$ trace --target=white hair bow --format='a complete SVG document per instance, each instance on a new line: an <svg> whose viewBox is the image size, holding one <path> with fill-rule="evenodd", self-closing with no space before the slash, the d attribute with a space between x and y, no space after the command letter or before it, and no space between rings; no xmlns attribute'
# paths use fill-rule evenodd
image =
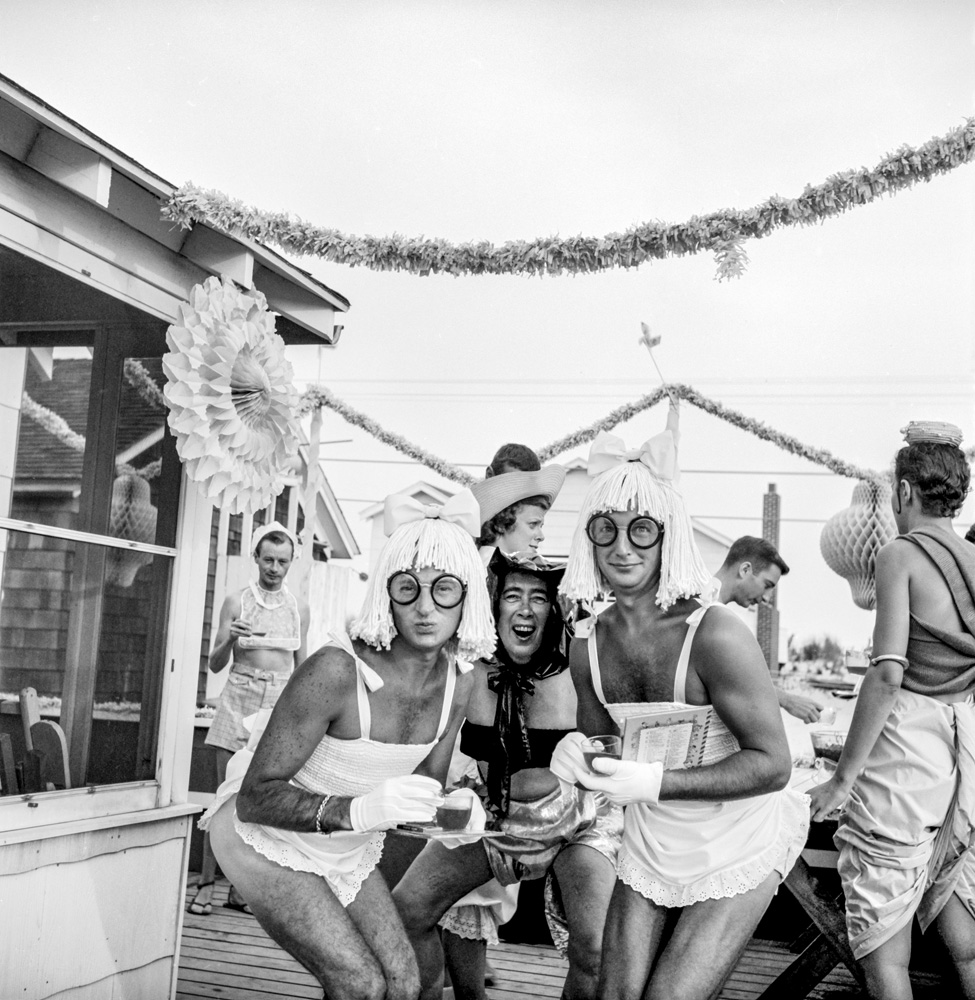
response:
<svg viewBox="0 0 975 1000"><path fill-rule="evenodd" d="M588 463L588 473L592 478L624 462L640 462L659 478L674 481L678 478L677 453L677 435L669 428L644 442L641 446L635 449L627 449L622 439L604 431L600 432L592 443Z"/></svg>
<svg viewBox="0 0 975 1000"><path fill-rule="evenodd" d="M427 518L438 518L457 525L475 538L479 537L481 524L479 505L469 489L463 489L453 496L443 505L433 504L422 504L411 496L403 494L394 494L386 498L384 510L384 532L389 537L399 526Z"/></svg>

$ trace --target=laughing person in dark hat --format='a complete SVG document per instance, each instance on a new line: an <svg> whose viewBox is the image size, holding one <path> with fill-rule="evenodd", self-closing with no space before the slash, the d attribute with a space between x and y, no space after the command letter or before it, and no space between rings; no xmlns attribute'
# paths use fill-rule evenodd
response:
<svg viewBox="0 0 975 1000"><path fill-rule="evenodd" d="M542 532L544 519L564 481L565 471L555 464L543 470L535 451L522 444L506 443L498 449L485 471L485 481L474 485L483 522L478 543L482 560L487 568L494 553L536 552L544 536ZM447 970L457 1000L483 1000L485 986L493 983L494 974L487 961L487 946L499 943L498 927L512 918L518 903L518 883L503 886L494 878L457 901L439 920ZM451 780L464 786L484 789L484 782L475 759L463 753L458 744L451 760ZM565 936L564 916L553 903L545 908L553 935L561 945ZM495 592L496 576L488 568L488 583L491 594Z"/></svg>
<svg viewBox="0 0 975 1000"><path fill-rule="evenodd" d="M551 566L537 556L515 556L496 551L489 566L495 583L493 606L500 642L494 657L476 663L474 686L461 739L461 750L476 759L487 782L487 805L502 836L451 849L437 842L426 845L393 894L419 958L424 1000L439 998L442 990L443 955L436 930L438 921L456 900L494 877L503 885L544 877L552 868L557 874L569 930L568 945L569 969L563 992L567 999L596 996L603 925L615 879L615 862L622 831L622 813L603 798L559 781L548 767L554 745L575 726L576 700L565 652L563 620L556 592L563 568Z"/></svg>

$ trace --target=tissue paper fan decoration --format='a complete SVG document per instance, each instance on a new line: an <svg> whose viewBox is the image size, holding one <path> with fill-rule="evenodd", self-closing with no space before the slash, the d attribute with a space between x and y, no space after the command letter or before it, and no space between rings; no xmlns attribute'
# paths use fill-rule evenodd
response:
<svg viewBox="0 0 975 1000"><path fill-rule="evenodd" d="M126 473L118 476L113 483L109 533L114 537L149 544L155 541L157 509L150 503L150 484L139 475ZM122 587L131 586L139 569L153 560L152 553L113 548L108 549L106 557L106 582Z"/></svg>
<svg viewBox="0 0 975 1000"><path fill-rule="evenodd" d="M177 450L190 478L198 482L207 499L233 513L249 513L266 507L281 491L298 446L297 424L294 415L298 400L291 364L285 359L283 339L274 332L275 319L260 291L240 291L231 280L211 277L191 290L190 303L179 305L180 322L169 327L166 341L173 353L163 356L163 368L168 380L163 392L170 410L167 422L177 438Z"/></svg>
<svg viewBox="0 0 975 1000"><path fill-rule="evenodd" d="M876 481L860 481L854 489L850 507L834 515L823 528L820 539L821 552L828 566L838 574L848 580L855 604L865 610L874 610L876 603L875 574L876 557L881 547L896 536L897 530L890 506L891 485Z"/></svg>

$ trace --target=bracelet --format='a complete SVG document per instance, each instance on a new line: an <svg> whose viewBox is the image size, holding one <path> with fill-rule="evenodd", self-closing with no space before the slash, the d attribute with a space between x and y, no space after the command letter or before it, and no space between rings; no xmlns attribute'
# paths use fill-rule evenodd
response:
<svg viewBox="0 0 975 1000"><path fill-rule="evenodd" d="M315 820L315 832L319 833L323 833L327 832L322 829L322 822L325 808L332 796L329 794L324 795L316 813Z"/></svg>
<svg viewBox="0 0 975 1000"><path fill-rule="evenodd" d="M906 670L910 665L910 661L907 657L895 654L880 654L869 660L869 665L873 666L882 661L889 660L897 662Z"/></svg>

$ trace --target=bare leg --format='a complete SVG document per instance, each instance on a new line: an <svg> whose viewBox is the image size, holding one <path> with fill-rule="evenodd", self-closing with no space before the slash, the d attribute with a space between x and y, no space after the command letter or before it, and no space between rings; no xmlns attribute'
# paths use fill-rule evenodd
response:
<svg viewBox="0 0 975 1000"><path fill-rule="evenodd" d="M967 1000L975 1000L975 918L956 895L952 895L936 920L937 928L951 956L958 978L962 996Z"/></svg>
<svg viewBox="0 0 975 1000"><path fill-rule="evenodd" d="M273 863L245 844L233 828L234 796L215 814L210 827L214 850L222 869L248 899L262 928L317 978L328 996L362 1000L415 1000L418 990L418 977L409 944L379 872L371 872L350 908L343 908L323 878L309 873L293 871Z"/></svg>
<svg viewBox="0 0 975 1000"><path fill-rule="evenodd" d="M599 978L600 960L607 912L616 882L615 866L607 857L591 847L582 844L566 846L557 856L553 866L556 874L569 929L568 950L569 969L563 989L563 996L569 1000L591 1000L596 997Z"/></svg>
<svg viewBox="0 0 975 1000"><path fill-rule="evenodd" d="M716 995L738 962L781 880L779 873L773 872L762 884L750 891L728 898L706 900L683 908L653 970L645 995L646 1000L705 1000Z"/></svg>
<svg viewBox="0 0 975 1000"><path fill-rule="evenodd" d="M911 953L911 937L912 925L909 923L891 938L859 960L859 964L865 976L867 995L874 1000L911 1000L913 993L909 977L909 965Z"/></svg>
<svg viewBox="0 0 975 1000"><path fill-rule="evenodd" d="M464 938L445 929L442 932L442 944L455 1000L486 1000L485 983L487 944L485 940Z"/></svg>
<svg viewBox="0 0 975 1000"><path fill-rule="evenodd" d="M598 995L601 1000L642 1000L668 920L669 910L653 903L622 882L616 881L605 923Z"/></svg>
<svg viewBox="0 0 975 1000"><path fill-rule="evenodd" d="M208 830L204 834L200 877L197 891L190 905L190 911L198 915L210 915L212 904L212 897L217 867L217 862L212 849ZM231 751L218 747L212 747L217 787L225 780L227 765L232 755Z"/></svg>
<svg viewBox="0 0 975 1000"><path fill-rule="evenodd" d="M430 841L412 864L393 892L393 897L416 953L419 964L422 1000L439 1000L443 989L444 956L437 925L444 913L466 893L490 880L492 874L482 843L477 843L449 850L439 843Z"/></svg>
<svg viewBox="0 0 975 1000"><path fill-rule="evenodd" d="M780 882L780 876L774 872L757 889L729 898L703 901L674 912L658 906L620 881L615 888L605 931L599 997L603 1000L705 1000L716 994L736 964ZM662 940L668 924L679 911L672 932L663 945Z"/></svg>

